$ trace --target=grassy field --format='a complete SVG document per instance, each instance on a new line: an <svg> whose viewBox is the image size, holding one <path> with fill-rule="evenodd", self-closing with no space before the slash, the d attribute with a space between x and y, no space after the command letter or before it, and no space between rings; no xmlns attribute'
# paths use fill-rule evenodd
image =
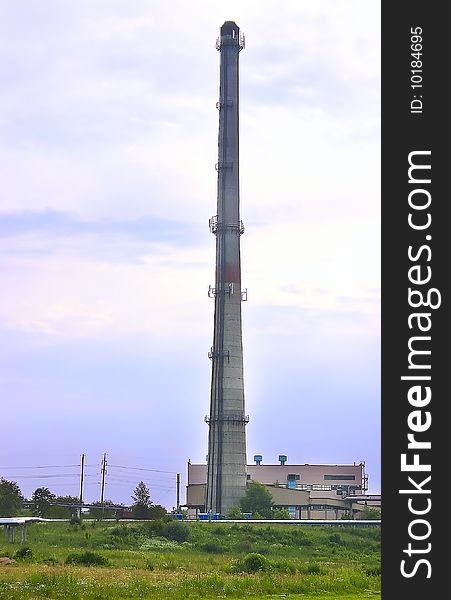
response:
<svg viewBox="0 0 451 600"><path fill-rule="evenodd" d="M32 553L22 550L23 558L15 554L22 546L9 544L1 537L0 556L15 558L16 564L0 566L0 600L17 600L51 598L73 600L111 600L134 599L176 600L188 598L244 598L249 599L283 597L322 600L333 598L344 600L380 599L380 530L271 525L196 523L166 525L158 523L86 523L79 525L64 523L36 523L29 527L27 546Z"/></svg>

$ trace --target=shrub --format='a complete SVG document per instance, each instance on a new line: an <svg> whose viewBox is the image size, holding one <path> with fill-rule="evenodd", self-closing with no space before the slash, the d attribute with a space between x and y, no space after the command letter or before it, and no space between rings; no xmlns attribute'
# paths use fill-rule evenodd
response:
<svg viewBox="0 0 451 600"><path fill-rule="evenodd" d="M176 521L172 521L165 524L162 529L161 536L174 541L180 542L184 542L188 540L190 531L187 525Z"/></svg>
<svg viewBox="0 0 451 600"><path fill-rule="evenodd" d="M19 549L15 553L14 557L19 560L30 559L32 558L33 554L32 550L28 546L24 546Z"/></svg>
<svg viewBox="0 0 451 600"><path fill-rule="evenodd" d="M318 563L312 562L314 563L309 563L305 565L304 565L300 568L300 572L304 573L305 574L321 574L323 573L323 569L321 567Z"/></svg>
<svg viewBox="0 0 451 600"><path fill-rule="evenodd" d="M129 529L125 526L123 525L112 528L110 531L110 535L115 536L113 537L123 538L127 537L129 534Z"/></svg>
<svg viewBox="0 0 451 600"><path fill-rule="evenodd" d="M149 536L161 536L164 525L164 522L161 520L154 520L156 521L151 521L144 524L143 524L142 528L144 533Z"/></svg>
<svg viewBox="0 0 451 600"><path fill-rule="evenodd" d="M360 518L364 520L377 520L381 519L381 513L379 509L374 507L366 506L364 506L366 507L362 510Z"/></svg>
<svg viewBox="0 0 451 600"><path fill-rule="evenodd" d="M261 554L257 553L250 553L245 556L242 562L243 568L246 572L251 573L261 571L265 571L268 566L268 562L265 556Z"/></svg>
<svg viewBox="0 0 451 600"><path fill-rule="evenodd" d="M290 560L283 559L279 560L272 563L272 567L277 571L280 573L295 574L297 569L296 570L296 565L289 561Z"/></svg>
<svg viewBox="0 0 451 600"><path fill-rule="evenodd" d="M300 538L295 540L298 546L314 546L313 541L307 538Z"/></svg>
<svg viewBox="0 0 451 600"><path fill-rule="evenodd" d="M146 561L145 568L146 570L153 571L155 568L155 562L151 559L147 559Z"/></svg>
<svg viewBox="0 0 451 600"><path fill-rule="evenodd" d="M280 519L287 520L291 518L288 510L279 508L280 509L274 509L273 507L272 514L272 518L276 519Z"/></svg>
<svg viewBox="0 0 451 600"><path fill-rule="evenodd" d="M149 507L149 511L148 518L154 520L162 519L163 518L167 516L167 512L165 508L163 506L159 505L153 505Z"/></svg>
<svg viewBox="0 0 451 600"><path fill-rule="evenodd" d="M54 557L47 557L42 560L42 563L45 564L53 566L59 564L57 559Z"/></svg>
<svg viewBox="0 0 451 600"><path fill-rule="evenodd" d="M329 535L329 542L336 544L342 544L343 542L341 537L340 534L336 533L332 533L334 534Z"/></svg>
<svg viewBox="0 0 451 600"><path fill-rule="evenodd" d="M381 569L380 565L374 565L376 566L366 567L364 570L367 576L380 576L381 574Z"/></svg>
<svg viewBox="0 0 451 600"><path fill-rule="evenodd" d="M244 515L240 508L241 507L235 506L229 509L226 514L226 518L229 519L244 519Z"/></svg>
<svg viewBox="0 0 451 600"><path fill-rule="evenodd" d="M82 553L72 553L68 555L65 561L66 564L75 564L87 566L103 566L108 564L108 560L101 554L89 551Z"/></svg>
<svg viewBox="0 0 451 600"><path fill-rule="evenodd" d="M252 540L246 539L239 542L238 547L238 551L243 552L250 552L252 549Z"/></svg>
<svg viewBox="0 0 451 600"><path fill-rule="evenodd" d="M210 553L217 554L224 552L224 548L220 545L214 542L209 542L202 545L201 548L204 552Z"/></svg>
<svg viewBox="0 0 451 600"><path fill-rule="evenodd" d="M222 526L217 526L213 529L213 533L216 535L224 536L227 532L226 529Z"/></svg>

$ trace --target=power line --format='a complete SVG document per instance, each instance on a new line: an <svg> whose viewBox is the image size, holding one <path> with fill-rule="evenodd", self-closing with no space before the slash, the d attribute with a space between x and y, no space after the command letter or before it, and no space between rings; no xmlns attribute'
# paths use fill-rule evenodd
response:
<svg viewBox="0 0 451 600"><path fill-rule="evenodd" d="M113 472L109 477L109 479L114 478L119 479L130 482L130 483L134 483L138 481L138 477L134 478L132 475L126 474L123 477L121 473L117 474ZM172 480L160 478L153 479L145 478L140 480L144 482L152 485L155 483L159 483L161 482L169 484Z"/></svg>
<svg viewBox="0 0 451 600"><path fill-rule="evenodd" d="M0 469L40 469L63 468L78 468L82 465L78 464L71 464L67 465L52 465L22 466L0 466ZM174 471L161 470L138 467L125 466L121 465L113 465L109 464L108 466L110 467L125 469L144 471L151 472L169 474L178 474ZM92 467L98 467L98 465L86 464L85 462L85 468Z"/></svg>
<svg viewBox="0 0 451 600"><path fill-rule="evenodd" d="M0 469L37 469L58 468L71 468L80 467L80 464L74 464L70 465L55 465L33 466L0 466Z"/></svg>
<svg viewBox="0 0 451 600"><path fill-rule="evenodd" d="M119 485L126 486L130 488L133 484L129 482L122 480L116 480L110 477L109 478L109 482L113 485ZM173 487L166 484L167 485L160 485L156 484L152 486L151 487L151 491L155 489L173 489ZM108 482L107 481L106 485L110 484Z"/></svg>
<svg viewBox="0 0 451 600"><path fill-rule="evenodd" d="M50 478L71 477L78 477L79 475L75 473L73 474L55 474L33 475L18 475L20 476L9 475L7 476L13 479L33 479Z"/></svg>
<svg viewBox="0 0 451 600"><path fill-rule="evenodd" d="M172 474L176 474L176 472L172 471L158 470L154 469L150 469L138 467L123 466L117 465L113 465L109 464L110 469L112 467L118 468L135 470L152 472L163 473Z"/></svg>

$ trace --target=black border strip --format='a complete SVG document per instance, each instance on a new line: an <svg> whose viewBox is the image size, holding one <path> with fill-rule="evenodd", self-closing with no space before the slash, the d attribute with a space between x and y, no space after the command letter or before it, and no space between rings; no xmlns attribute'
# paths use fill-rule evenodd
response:
<svg viewBox="0 0 451 600"><path fill-rule="evenodd" d="M446 216L451 200L444 183L449 152L445 145L450 122L445 91L450 71L445 62L445 50L451 37L444 13L445 4L415 1L394 3L387 0L382 3L382 596L383 600L406 598L410 600L446 597L450 588L445 581L447 537L451 537L448 484L445 460L450 454L446 439L451 436L451 427L447 427L445 408L450 402L445 379L450 353L446 348L449 326L447 259L450 254L447 240L451 238ZM431 443L431 449L408 447L410 432L416 442ZM409 154L411 164L432 168L413 168L409 174ZM412 224L425 228L416 229L409 224L409 212ZM418 64L415 54L417 48L421 53ZM403 471L401 461L404 453L406 465ZM425 306L414 307L423 299ZM430 464L431 470L418 470ZM429 282L417 283L430 276ZM419 378L401 380L403 376ZM431 222L426 228L429 213ZM422 317L411 316L422 312Z"/></svg>

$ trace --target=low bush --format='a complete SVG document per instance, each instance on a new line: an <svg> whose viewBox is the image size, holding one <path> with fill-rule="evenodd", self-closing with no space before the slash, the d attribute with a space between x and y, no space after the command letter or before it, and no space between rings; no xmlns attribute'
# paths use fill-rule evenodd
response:
<svg viewBox="0 0 451 600"><path fill-rule="evenodd" d="M244 515L239 507L235 506L237 507L231 507L228 511L226 515L227 520L228 519L245 519Z"/></svg>
<svg viewBox="0 0 451 600"><path fill-rule="evenodd" d="M255 573L253 572L263 571L267 570L268 566L268 562L265 556L261 554L257 553L250 553L245 556L242 562L243 570L249 573Z"/></svg>
<svg viewBox="0 0 451 600"><path fill-rule="evenodd" d="M68 555L65 561L66 564L72 564L88 566L103 566L108 565L108 560L101 554L89 551L85 551L84 553L72 553Z"/></svg>
<svg viewBox="0 0 451 600"><path fill-rule="evenodd" d="M342 538L341 538L340 534L336 533L332 533L334 534L329 535L329 542L340 545L343 544Z"/></svg>
<svg viewBox="0 0 451 600"><path fill-rule="evenodd" d="M115 527L110 530L110 535L111 535L118 538L124 538L128 536L130 532L130 528L124 525L120 525L120 526Z"/></svg>
<svg viewBox="0 0 451 600"><path fill-rule="evenodd" d="M142 530L145 535L152 536L161 536L163 528L164 528L165 524L162 520L156 520L147 522L142 525Z"/></svg>
<svg viewBox="0 0 451 600"><path fill-rule="evenodd" d="M224 526L217 526L213 529L213 533L216 535L225 536L227 532Z"/></svg>
<svg viewBox="0 0 451 600"><path fill-rule="evenodd" d="M184 542L188 540L190 531L187 525L176 521L172 521L165 524L161 531L161 536L174 541L180 542Z"/></svg>
<svg viewBox="0 0 451 600"><path fill-rule="evenodd" d="M53 566L59 564L58 560L54 557L46 557L48 558L44 558L41 562L44 564Z"/></svg>
<svg viewBox="0 0 451 600"><path fill-rule="evenodd" d="M18 549L14 555L14 558L20 560L31 559L33 555L32 549L27 546L24 546L19 549Z"/></svg>
<svg viewBox="0 0 451 600"><path fill-rule="evenodd" d="M204 552L216 554L220 554L220 553L224 552L224 548L220 545L214 542L209 542L202 545L201 548Z"/></svg>
<svg viewBox="0 0 451 600"><path fill-rule="evenodd" d="M308 563L300 568L300 572L304 574L314 575L318 574L322 574L324 572L322 568L318 563L312 562L313 563Z"/></svg>
<svg viewBox="0 0 451 600"><path fill-rule="evenodd" d="M379 565L373 565L375 566L366 567L364 570L364 571L368 576L372 576L376 577L381 575L381 566Z"/></svg>
<svg viewBox="0 0 451 600"><path fill-rule="evenodd" d="M280 560L278 560L271 563L271 567L276 571L280 573L289 574L295 574L297 570L296 565L292 562L288 560L284 559Z"/></svg>
<svg viewBox="0 0 451 600"><path fill-rule="evenodd" d="M253 548L253 544L251 539L245 539L241 541L240 541L237 547L238 551L247 553L251 552Z"/></svg>

